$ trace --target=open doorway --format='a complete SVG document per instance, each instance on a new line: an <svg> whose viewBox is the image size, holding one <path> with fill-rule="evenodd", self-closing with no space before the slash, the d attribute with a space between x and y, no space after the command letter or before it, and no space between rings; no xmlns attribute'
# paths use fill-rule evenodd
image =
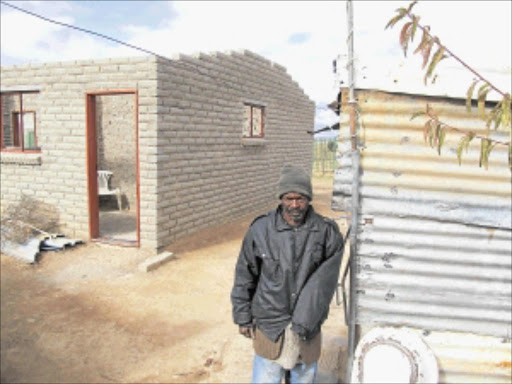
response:
<svg viewBox="0 0 512 384"><path fill-rule="evenodd" d="M86 96L88 176L89 194L89 223L91 240L113 243L130 246L138 246L140 242L139 235L139 188L138 155L138 125L137 92L133 90L115 90L113 91L89 92Z"/></svg>

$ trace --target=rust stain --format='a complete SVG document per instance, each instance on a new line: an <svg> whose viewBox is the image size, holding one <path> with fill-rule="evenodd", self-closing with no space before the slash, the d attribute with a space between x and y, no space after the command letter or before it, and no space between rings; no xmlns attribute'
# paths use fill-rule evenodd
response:
<svg viewBox="0 0 512 384"><path fill-rule="evenodd" d="M510 368L508 369L512 368L512 362L510 361L504 361L499 363L498 362L497 367L502 368Z"/></svg>

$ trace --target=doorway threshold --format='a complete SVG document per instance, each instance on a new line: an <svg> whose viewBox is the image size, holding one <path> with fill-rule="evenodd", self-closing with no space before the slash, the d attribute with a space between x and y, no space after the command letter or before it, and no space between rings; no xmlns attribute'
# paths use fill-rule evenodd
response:
<svg viewBox="0 0 512 384"><path fill-rule="evenodd" d="M112 245L127 247L136 247L140 246L138 241L130 240L117 239L106 237L102 237L94 239L90 241Z"/></svg>

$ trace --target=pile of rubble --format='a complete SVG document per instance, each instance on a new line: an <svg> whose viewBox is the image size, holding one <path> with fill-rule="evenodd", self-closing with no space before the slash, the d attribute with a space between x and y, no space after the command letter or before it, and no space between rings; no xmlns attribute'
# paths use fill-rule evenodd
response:
<svg viewBox="0 0 512 384"><path fill-rule="evenodd" d="M17 204L12 204L2 210L0 221L1 239L0 244L2 253L12 256L22 261L30 263L36 263L41 251L60 250L83 242L75 239L70 239L59 233L59 213L55 207L42 202L25 195L23 195Z"/></svg>

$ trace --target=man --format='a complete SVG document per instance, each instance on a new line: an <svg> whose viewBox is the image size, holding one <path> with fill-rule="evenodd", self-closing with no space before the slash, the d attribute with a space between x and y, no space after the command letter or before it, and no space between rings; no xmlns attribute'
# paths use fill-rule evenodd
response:
<svg viewBox="0 0 512 384"><path fill-rule="evenodd" d="M342 236L335 222L316 213L310 203L313 195L310 177L301 167L285 166L281 171L278 187L279 205L277 209L255 219L251 225L244 239L236 266L234 284L231 295L234 322L238 325L241 334L252 339L255 352L253 364L253 383L280 383L286 373L292 383L314 383L317 372L317 364L321 350L321 326L327 317L330 303L337 285L344 245Z"/></svg>

